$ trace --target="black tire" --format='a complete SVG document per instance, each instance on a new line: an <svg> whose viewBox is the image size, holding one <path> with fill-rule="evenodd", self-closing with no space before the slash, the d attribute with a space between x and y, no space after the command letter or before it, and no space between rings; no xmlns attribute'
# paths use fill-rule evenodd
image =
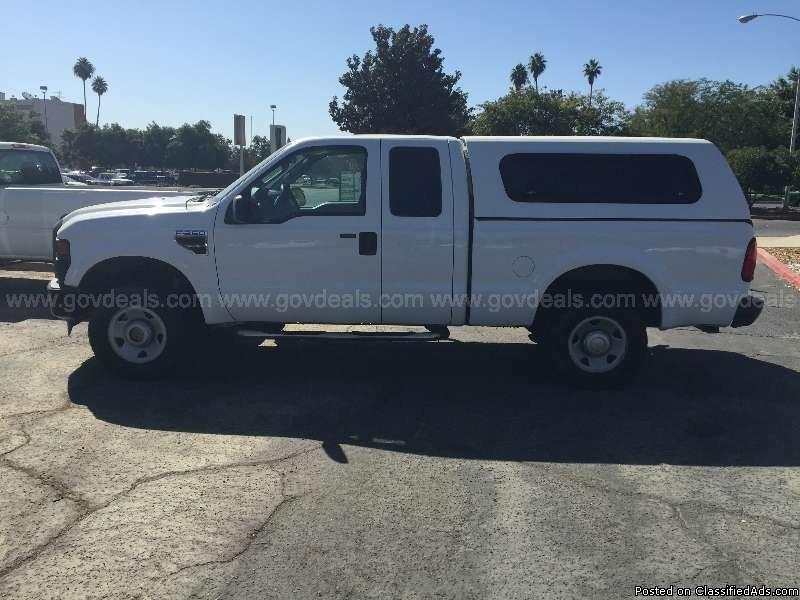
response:
<svg viewBox="0 0 800 600"><path fill-rule="evenodd" d="M190 309L170 308L164 304L164 295L143 286L124 285L110 291L114 298L126 298L130 303L129 307L115 302L113 308L105 307L94 312L89 320L88 331L90 344L96 357L104 364L118 374L135 379L150 379L169 374L185 357L189 346L196 338L202 324L197 322L197 314ZM130 323L138 322L137 328L152 329L152 342L139 348L134 345L127 339L134 336ZM146 334L142 340L151 339ZM139 302L130 301L139 298ZM127 326L127 333L122 334Z"/></svg>
<svg viewBox="0 0 800 600"><path fill-rule="evenodd" d="M617 387L626 383L634 377L647 354L647 333L640 315L634 310L588 309L571 309L557 312L540 340L556 371L562 379L579 387L598 389ZM601 344L599 348L591 346L592 337ZM594 355L607 344L609 348L607 352Z"/></svg>

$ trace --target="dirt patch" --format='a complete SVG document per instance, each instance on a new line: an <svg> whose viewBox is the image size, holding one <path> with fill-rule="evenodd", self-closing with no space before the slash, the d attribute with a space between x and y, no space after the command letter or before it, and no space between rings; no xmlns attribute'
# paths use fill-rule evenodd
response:
<svg viewBox="0 0 800 600"><path fill-rule="evenodd" d="M0 277L5 278L50 280L53 276L53 265L48 263L12 262L13 263L0 264Z"/></svg>
<svg viewBox="0 0 800 600"><path fill-rule="evenodd" d="M788 267L795 272L800 273L800 248L769 248L768 252L783 263Z"/></svg>

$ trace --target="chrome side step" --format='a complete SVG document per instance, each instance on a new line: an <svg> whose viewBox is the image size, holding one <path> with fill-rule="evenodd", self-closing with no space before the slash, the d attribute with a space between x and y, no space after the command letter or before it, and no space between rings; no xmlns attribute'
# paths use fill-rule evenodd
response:
<svg viewBox="0 0 800 600"><path fill-rule="evenodd" d="M244 337L253 337L267 339L284 339L288 338L303 339L356 340L354 339L379 341L433 341L445 339L450 335L448 330L444 336L442 331L430 332L338 332L314 331L285 331L273 333L251 329L238 330L237 335Z"/></svg>

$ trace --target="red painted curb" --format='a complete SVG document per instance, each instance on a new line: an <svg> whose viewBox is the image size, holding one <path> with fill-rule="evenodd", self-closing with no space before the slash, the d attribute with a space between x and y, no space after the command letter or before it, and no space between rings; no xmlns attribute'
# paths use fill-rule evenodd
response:
<svg viewBox="0 0 800 600"><path fill-rule="evenodd" d="M758 257L761 261L772 270L780 277L795 288L800 291L800 275L790 269L783 263L764 249L759 247L758 250Z"/></svg>

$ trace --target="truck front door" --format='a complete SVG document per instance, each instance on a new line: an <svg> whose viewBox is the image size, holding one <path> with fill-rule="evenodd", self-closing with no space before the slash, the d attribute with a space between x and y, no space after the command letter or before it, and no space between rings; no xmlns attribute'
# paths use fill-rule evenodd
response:
<svg viewBox="0 0 800 600"><path fill-rule="evenodd" d="M380 174L380 142L376 140L343 140L339 142L301 146L277 163L271 165L240 193L240 197L218 212L214 234L214 244L220 289L226 306L237 322L380 323L380 215L381 199Z"/></svg>

